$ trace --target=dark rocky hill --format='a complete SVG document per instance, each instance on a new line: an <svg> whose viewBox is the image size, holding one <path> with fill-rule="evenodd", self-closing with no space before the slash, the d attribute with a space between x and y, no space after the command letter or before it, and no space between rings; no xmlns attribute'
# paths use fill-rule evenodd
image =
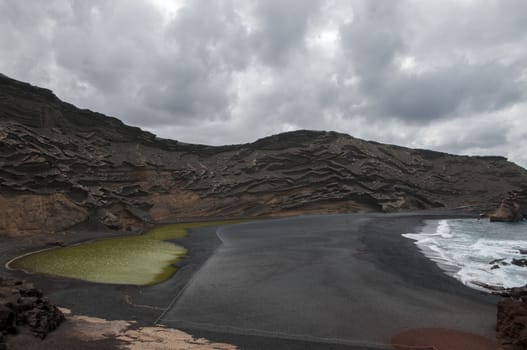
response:
<svg viewBox="0 0 527 350"><path fill-rule="evenodd" d="M248 216L330 212L385 211L482 205L492 209L509 192L527 187L527 171L501 157L469 157L368 142L335 132L307 131L289 132L261 139L253 143L218 147L188 144L158 138L152 134L124 124L117 119L87 110L83 110L61 101L50 91L0 76L0 234L23 234L56 232L90 219L116 229L131 229L140 227L146 222L198 216Z"/></svg>

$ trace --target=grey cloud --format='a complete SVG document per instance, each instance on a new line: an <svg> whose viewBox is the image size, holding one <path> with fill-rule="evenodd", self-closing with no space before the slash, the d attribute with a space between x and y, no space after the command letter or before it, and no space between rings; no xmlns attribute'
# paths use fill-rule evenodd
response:
<svg viewBox="0 0 527 350"><path fill-rule="evenodd" d="M0 73L53 89L61 98L78 105L122 118L125 122L148 128L167 137L193 142L233 143L250 140L290 127L337 130L373 139L411 145L427 145L418 135L423 130L446 142L437 145L452 152L473 150L506 153L523 162L525 158L513 145L522 143L524 133L511 131L527 127L520 120L527 112L527 3L522 0L485 0L469 3L445 0L440 2L345 0L186 0L175 16L167 22L163 11L149 0L67 0L31 1L5 0L0 2L0 43L5 53L0 58ZM442 127L446 123L474 123L479 117L491 120L478 126L467 124L468 131ZM417 67L415 71L401 70L400 63L403 57L414 57ZM501 126L500 121L505 115L509 122Z"/></svg>
<svg viewBox="0 0 527 350"><path fill-rule="evenodd" d="M304 45L304 40L306 31L309 25L309 21L317 12L322 4L322 0L291 0L287 1L277 0L257 0L253 9L256 20L256 27L255 32L251 34L251 45L263 62L272 65L281 65L285 63L292 51L302 49Z"/></svg>
<svg viewBox="0 0 527 350"><path fill-rule="evenodd" d="M102 93L119 93L127 88L129 78L139 79L154 47L150 35L155 32L155 27L160 20L160 16L148 5L135 0L126 2L126 7L120 6L118 1L107 2L103 1L93 2L77 1L73 3L71 14L65 18L56 18L57 26L51 44L55 51L56 63L63 68L68 70L80 80L88 83ZM140 25L136 25L135 21L139 16L142 20Z"/></svg>
<svg viewBox="0 0 527 350"><path fill-rule="evenodd" d="M392 115L407 121L425 123L434 119L462 114L469 114L499 110L525 97L523 83L517 80L518 68L494 63L479 65L472 65L460 62L452 66L417 75L410 75L399 72L393 72L385 77L386 81L379 85L378 89L372 92L382 98L377 106L381 115Z"/></svg>
<svg viewBox="0 0 527 350"><path fill-rule="evenodd" d="M487 148L491 149L504 144L507 140L506 134L507 134L508 127L504 125L497 125L481 127L476 126L471 128L466 128L462 126L463 122L460 122L459 131L452 134L443 148L445 150L449 152L456 152L460 150L465 150L475 148Z"/></svg>
<svg viewBox="0 0 527 350"><path fill-rule="evenodd" d="M434 54L443 53L450 51L484 50L490 48L495 52L501 53L496 47L512 44L516 46L518 42L527 38L527 23L526 19L527 7L527 2L520 0L506 0L502 1L488 0L480 0L470 5L464 5L461 1L453 6L439 2L432 4L421 3L416 6L405 10L405 15L412 18L415 23L412 33L414 45L426 50Z"/></svg>
<svg viewBox="0 0 527 350"><path fill-rule="evenodd" d="M48 7L44 4L39 3L29 7L25 4L19 1L7 0L0 2L0 42L3 54L2 61L2 66L6 73L17 76L26 76L30 75L42 78L46 78L46 72L40 69L42 63L49 63L49 50L45 50L48 40L40 28L44 25L45 19L49 17L50 11Z"/></svg>
<svg viewBox="0 0 527 350"><path fill-rule="evenodd" d="M339 29L345 54L349 58L349 62L354 68L357 75L361 77L365 89L375 89L377 85L382 84L383 76L393 68L393 61L397 53L404 49L404 42L400 32L396 30L402 23L399 13L397 2L390 1L374 2L356 2L353 21L344 25Z"/></svg>
<svg viewBox="0 0 527 350"><path fill-rule="evenodd" d="M397 58L406 55L412 55L411 38L406 27L411 25L411 18L401 18L404 12L400 9L402 2L368 2L363 6L359 6L353 22L341 28L343 46L357 75L360 77L360 92L368 102L361 112L377 118L395 117L405 122L418 123L428 123L435 119L499 110L525 98L525 82L517 78L522 74L524 66L515 62L507 64L495 60L473 63L467 62L467 59L451 58L447 64L439 65L418 73L403 72L398 65ZM444 32L448 33L452 29L444 28Z"/></svg>
<svg viewBox="0 0 527 350"><path fill-rule="evenodd" d="M247 31L239 15L227 3L206 1L192 1L187 4L169 26L165 33L167 48L159 53L159 58L153 61L152 74L139 92L139 98L148 106L155 110L162 112L165 117L157 121L164 124L174 118L184 121L190 119L228 119L230 106L236 102L236 95L232 92L230 87L233 74L244 69L250 60L247 45ZM209 12L212 16L204 16Z"/></svg>

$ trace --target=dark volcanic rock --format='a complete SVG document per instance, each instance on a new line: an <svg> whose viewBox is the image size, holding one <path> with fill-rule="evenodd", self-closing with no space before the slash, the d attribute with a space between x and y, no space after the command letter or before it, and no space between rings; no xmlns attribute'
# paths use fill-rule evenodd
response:
<svg viewBox="0 0 527 350"><path fill-rule="evenodd" d="M16 318L15 314L12 309L4 305L0 305L0 334L9 333L15 333L16 329Z"/></svg>
<svg viewBox="0 0 527 350"><path fill-rule="evenodd" d="M18 333L18 327L27 327L37 337L44 338L50 332L57 328L64 319L64 315L58 308L42 298L42 292L29 283L7 279L2 279L0 282L0 350L4 344L5 335Z"/></svg>
<svg viewBox="0 0 527 350"><path fill-rule="evenodd" d="M82 110L61 101L50 91L0 76L0 234L36 234L60 231L84 221L96 221L114 229L131 230L142 227L146 222L173 219L178 217L279 215L286 214L368 211L385 211L498 204L504 193L520 190L527 182L527 171L501 157L467 157L369 142L336 132L296 131L264 138L249 144L217 147L187 144L158 138L137 128L125 125L117 119L87 110Z"/></svg>
<svg viewBox="0 0 527 350"><path fill-rule="evenodd" d="M505 258L498 258L500 259L495 259L489 262L489 264L497 264L508 265L508 264L505 260Z"/></svg>
<svg viewBox="0 0 527 350"><path fill-rule="evenodd" d="M505 261L505 258L501 258L499 259L495 259L490 262L489 261L489 265L493 265L491 266L491 270L497 269L501 267L499 266L505 266L509 265L509 263Z"/></svg>
<svg viewBox="0 0 527 350"><path fill-rule="evenodd" d="M519 259L513 258L511 262L511 264L521 267L527 267L527 259L523 258L524 259Z"/></svg>
<svg viewBox="0 0 527 350"><path fill-rule="evenodd" d="M44 338L50 332L56 329L64 319L64 316L60 310L46 301L38 300L34 303L32 308L25 312L24 317L26 323L34 334L40 338Z"/></svg>
<svg viewBox="0 0 527 350"><path fill-rule="evenodd" d="M508 298L503 300L498 303L497 320L497 324L496 329L497 333L497 337L503 345L504 349L518 350L527 348L527 286L519 288L514 288L507 290Z"/></svg>

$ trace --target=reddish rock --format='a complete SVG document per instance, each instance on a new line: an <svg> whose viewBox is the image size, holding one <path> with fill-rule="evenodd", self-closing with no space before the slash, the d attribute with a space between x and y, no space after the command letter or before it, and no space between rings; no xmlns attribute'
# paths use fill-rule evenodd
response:
<svg viewBox="0 0 527 350"><path fill-rule="evenodd" d="M490 221L516 222L522 220L527 217L527 190L519 192L511 192L507 198L503 199L501 203L497 209L489 217Z"/></svg>

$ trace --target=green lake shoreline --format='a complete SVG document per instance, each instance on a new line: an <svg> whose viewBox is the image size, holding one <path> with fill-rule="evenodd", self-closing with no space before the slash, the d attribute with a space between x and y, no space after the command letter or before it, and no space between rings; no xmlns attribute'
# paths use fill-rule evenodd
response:
<svg viewBox="0 0 527 350"><path fill-rule="evenodd" d="M238 223L242 221L230 220L226 221L178 223L162 225L149 230L142 234L108 238L104 238L83 242L69 246L46 249L24 255L8 262L8 268L22 270L29 273L38 273L99 283L149 286L160 283L172 277L179 268L175 265L187 255L187 249L173 241L186 237L189 229L211 226L219 226Z"/></svg>

